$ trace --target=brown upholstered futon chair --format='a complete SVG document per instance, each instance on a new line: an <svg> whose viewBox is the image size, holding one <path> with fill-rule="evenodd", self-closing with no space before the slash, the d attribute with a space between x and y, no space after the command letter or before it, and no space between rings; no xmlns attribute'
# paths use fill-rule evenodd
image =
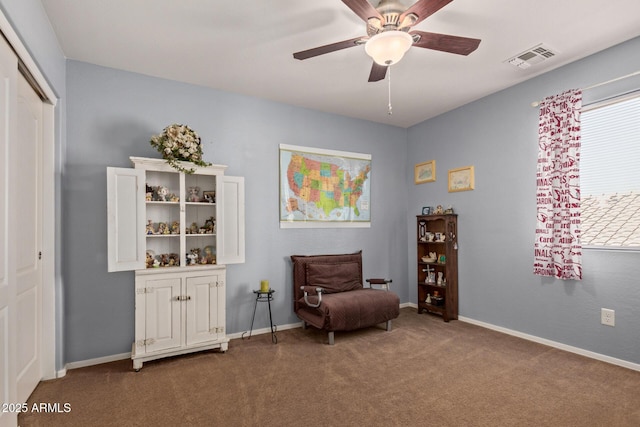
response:
<svg viewBox="0 0 640 427"><path fill-rule="evenodd" d="M388 291L389 279L367 279L370 284L386 285L387 290L364 288L362 272L362 251L352 254L303 256L299 255L291 256L293 264L294 312L303 322L304 328L309 325L328 332L329 345L334 345L334 331L349 331L385 323L387 331L391 329L391 320L399 316L399 298L395 293Z"/></svg>

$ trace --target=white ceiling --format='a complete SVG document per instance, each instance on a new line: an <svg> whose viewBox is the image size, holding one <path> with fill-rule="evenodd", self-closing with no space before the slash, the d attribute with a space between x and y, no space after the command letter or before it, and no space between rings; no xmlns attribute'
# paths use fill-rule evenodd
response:
<svg viewBox="0 0 640 427"><path fill-rule="evenodd" d="M246 0L240 1L196 0L41 0L67 58L267 99L302 107L404 127L410 126L563 65L640 35L640 0L455 0L419 24L413 29L482 39L479 48L468 57L413 47L401 62L391 68L392 116L387 114L388 80L368 84L371 60L359 46L300 61L291 56L295 52L365 35L365 24L340 0ZM525 71L503 62L508 59L541 43L559 54ZM401 0L408 7L415 1ZM375 7L379 0L371 0Z"/></svg>

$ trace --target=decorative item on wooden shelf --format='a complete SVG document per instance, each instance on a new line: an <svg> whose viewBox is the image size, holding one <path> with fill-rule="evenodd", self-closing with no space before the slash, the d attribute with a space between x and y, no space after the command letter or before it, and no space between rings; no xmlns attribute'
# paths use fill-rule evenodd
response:
<svg viewBox="0 0 640 427"><path fill-rule="evenodd" d="M150 144L160 152L169 165L175 169L184 173L191 174L195 172L194 168L187 169L180 163L181 161L190 162L198 166L210 166L211 164L202 160L202 153L201 140L198 134L186 125L178 124L171 124L165 128L161 134L152 136Z"/></svg>

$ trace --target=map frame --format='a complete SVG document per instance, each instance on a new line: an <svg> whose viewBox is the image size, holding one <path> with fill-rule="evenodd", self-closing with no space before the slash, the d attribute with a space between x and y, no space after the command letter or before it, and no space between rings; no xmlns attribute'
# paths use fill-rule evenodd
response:
<svg viewBox="0 0 640 427"><path fill-rule="evenodd" d="M280 228L371 228L371 163L372 155L368 154L328 149L316 148L285 144L279 144L279 216ZM296 208L297 216L302 215L302 218L296 218L291 211L289 203L292 198L289 192L289 181L287 177L288 164L284 164L288 155L303 155L321 158L334 159L335 164L352 161L365 162L367 169L365 183L362 187L362 194L358 198L361 208L364 206L368 212L368 219L354 220L350 218L338 219L326 219L310 218L306 212Z"/></svg>

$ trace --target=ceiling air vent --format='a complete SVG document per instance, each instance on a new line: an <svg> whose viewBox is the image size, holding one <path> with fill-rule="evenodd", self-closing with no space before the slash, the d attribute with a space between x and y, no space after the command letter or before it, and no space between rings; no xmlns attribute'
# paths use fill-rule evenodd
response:
<svg viewBox="0 0 640 427"><path fill-rule="evenodd" d="M509 59L503 62L508 63L521 69L526 69L533 65L540 63L557 55L558 54L542 44L536 46L521 53L516 56Z"/></svg>

